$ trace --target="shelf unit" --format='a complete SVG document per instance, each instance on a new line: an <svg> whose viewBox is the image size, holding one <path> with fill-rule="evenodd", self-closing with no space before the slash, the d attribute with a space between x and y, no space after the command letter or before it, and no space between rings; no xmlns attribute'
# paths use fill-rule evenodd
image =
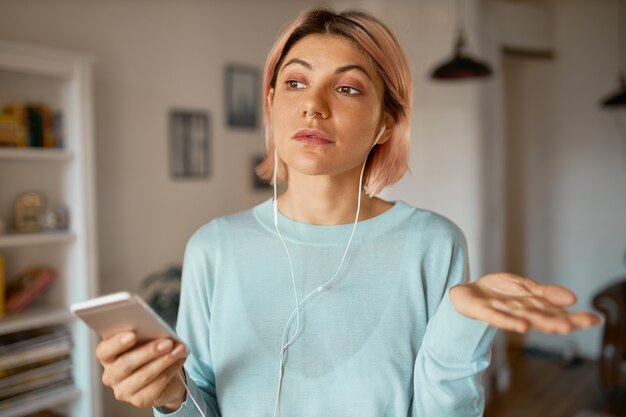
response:
<svg viewBox="0 0 626 417"><path fill-rule="evenodd" d="M73 157L73 153L62 149L41 149L19 148L0 148L0 161L7 161L5 162L22 160L45 161L71 161Z"/></svg>
<svg viewBox="0 0 626 417"><path fill-rule="evenodd" d="M94 355L96 340L86 327L75 320L69 310L70 304L97 296L97 275L96 218L94 189L92 89L93 56L52 48L0 40L0 106L10 102L45 102L62 113L63 146L57 149L13 148L0 148L0 213L11 226L15 196L26 191L39 191L45 195L48 203L67 207L70 215L70 230L61 232L35 233L22 234L10 231L0 237L0 253L5 259L7 282L25 269L33 266L44 265L53 267L57 274L57 279L43 297L23 312L7 315L0 320L0 337L12 332L59 324L69 326L73 341L72 355L74 386L59 387L57 391L35 396L10 408L0 409L0 417L20 417L45 409L53 409L61 414L73 417L101 417L100 370Z"/></svg>
<svg viewBox="0 0 626 417"><path fill-rule="evenodd" d="M79 401L81 396L81 391L75 387L62 387L46 393L45 395L38 396L36 400L26 401L16 404L16 406L0 412L1 417L19 417L31 414L39 411L39 410L52 408L60 404Z"/></svg>
<svg viewBox="0 0 626 417"><path fill-rule="evenodd" d="M66 308L60 307L36 306L21 312L4 317L1 324L3 334L11 333L31 329L37 327L49 326L59 324L69 323L73 321L73 316Z"/></svg>
<svg viewBox="0 0 626 417"><path fill-rule="evenodd" d="M12 248L24 246L30 246L50 244L54 244L69 243L76 239L76 235L72 233L62 232L50 232L48 233L39 233L17 234L0 235L0 248Z"/></svg>

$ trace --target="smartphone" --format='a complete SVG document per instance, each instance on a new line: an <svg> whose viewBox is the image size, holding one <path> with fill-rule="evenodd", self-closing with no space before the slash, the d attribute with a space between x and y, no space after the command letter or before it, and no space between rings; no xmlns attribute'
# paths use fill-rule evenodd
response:
<svg viewBox="0 0 626 417"><path fill-rule="evenodd" d="M118 292L77 303L70 305L71 312L85 323L103 338L107 338L121 332L134 331L139 342L144 342L161 338L169 338L184 345L188 352L188 347L168 324L139 296L128 292Z"/></svg>

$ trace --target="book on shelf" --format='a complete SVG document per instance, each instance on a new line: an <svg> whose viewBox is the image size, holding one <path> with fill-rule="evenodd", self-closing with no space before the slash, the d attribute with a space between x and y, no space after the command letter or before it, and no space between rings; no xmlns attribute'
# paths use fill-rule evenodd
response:
<svg viewBox="0 0 626 417"><path fill-rule="evenodd" d="M23 417L65 417L62 415L57 413L50 410L44 410L39 412L25 416Z"/></svg>
<svg viewBox="0 0 626 417"><path fill-rule="evenodd" d="M41 295L55 280L55 273L53 269L49 268L30 268L9 283L6 287L6 310L9 312L17 312L24 309Z"/></svg>
<svg viewBox="0 0 626 417"><path fill-rule="evenodd" d="M62 142L61 137L61 115L52 111L51 107L43 103L31 102L15 102L5 104L0 110L0 146L49 148L60 147Z"/></svg>
<svg viewBox="0 0 626 417"><path fill-rule="evenodd" d="M53 411L49 410L44 410L36 413L25 416L23 417L64 417L64 416Z"/></svg>
<svg viewBox="0 0 626 417"><path fill-rule="evenodd" d="M66 326L58 325L16 332L4 335L0 339L0 417L3 411L48 395L52 396L57 395L73 387L71 352L72 348L71 334Z"/></svg>
<svg viewBox="0 0 626 417"><path fill-rule="evenodd" d="M5 395L8 390L18 387L30 386L35 383L46 381L52 378L57 378L62 375L69 375L72 369L72 365L69 356L65 356L57 359L51 362L41 362L22 369L21 371L5 375L0 377L0 396Z"/></svg>
<svg viewBox="0 0 626 417"><path fill-rule="evenodd" d="M38 376L15 381L11 384L4 387L0 388L0 401L37 389L70 379L71 379L71 367L62 371L43 374Z"/></svg>
<svg viewBox="0 0 626 417"><path fill-rule="evenodd" d="M32 370L57 362L61 362L70 359L70 356L66 354L57 357L53 357L43 360L27 364L5 369L0 369L0 380L8 377Z"/></svg>
<svg viewBox="0 0 626 417"><path fill-rule="evenodd" d="M67 328L63 326L55 326L53 327L35 329L4 335L0 341L0 375L5 371L18 367L23 366L61 356L70 354L72 349L72 343L71 336Z"/></svg>
<svg viewBox="0 0 626 417"><path fill-rule="evenodd" d="M49 385L31 390L15 396L0 399L0 416L2 415L2 411L14 407L27 403L34 400L39 400L45 396L55 396L74 387L73 379L69 378L61 381L55 382Z"/></svg>
<svg viewBox="0 0 626 417"><path fill-rule="evenodd" d="M0 253L0 319L4 316L5 312L5 264L3 256Z"/></svg>

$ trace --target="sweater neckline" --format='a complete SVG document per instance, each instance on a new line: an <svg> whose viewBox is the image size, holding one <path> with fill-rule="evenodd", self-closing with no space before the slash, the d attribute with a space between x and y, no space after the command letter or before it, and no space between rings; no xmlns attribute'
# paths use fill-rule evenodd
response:
<svg viewBox="0 0 626 417"><path fill-rule="evenodd" d="M316 225L299 222L286 216L279 211L278 218L280 232L284 239L294 242L321 245L346 244L350 236L354 223L335 225ZM383 213L357 223L353 242L357 242L365 238L370 239L375 236L381 235L404 221L415 209L401 201L390 201L395 204ZM258 222L272 233L277 234L274 224L273 213L273 199L271 198L254 207L253 212Z"/></svg>

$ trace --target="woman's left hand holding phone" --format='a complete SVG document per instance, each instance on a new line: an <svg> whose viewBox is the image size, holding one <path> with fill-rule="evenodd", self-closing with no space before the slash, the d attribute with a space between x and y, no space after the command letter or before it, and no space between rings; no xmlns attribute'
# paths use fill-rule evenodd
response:
<svg viewBox="0 0 626 417"><path fill-rule="evenodd" d="M186 390L182 380L176 376L182 368L187 354L184 345L174 342L170 339L160 339L141 344L137 343L136 335L132 332L124 332L102 340L96 348L96 356L104 368L102 379L103 384L113 389L116 400L124 401L141 408L153 407L163 407L167 410L176 411L186 399Z"/></svg>

